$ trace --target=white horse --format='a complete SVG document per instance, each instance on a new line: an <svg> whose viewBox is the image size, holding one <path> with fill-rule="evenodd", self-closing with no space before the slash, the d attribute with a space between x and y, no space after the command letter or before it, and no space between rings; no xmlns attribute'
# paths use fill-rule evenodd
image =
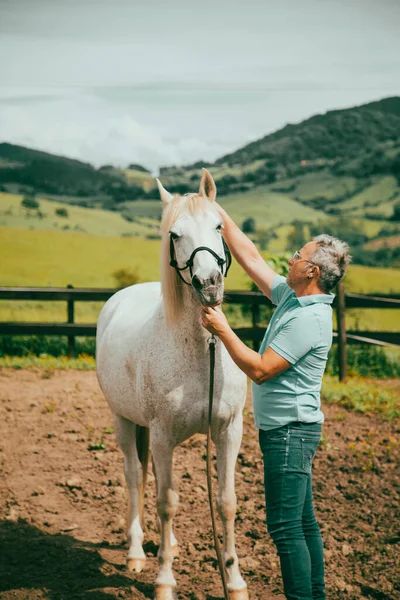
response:
<svg viewBox="0 0 400 600"><path fill-rule="evenodd" d="M200 305L215 305L222 302L225 249L221 234L222 223L215 204L216 188L211 176L204 168L199 193L173 196L157 181L163 203L161 267L161 282L135 285L117 292L104 306L99 317L97 333L97 372L100 385L113 413L117 440L124 454L124 470L129 493L130 507L128 525L128 569L138 572L143 568L146 558L143 549L143 503L149 444L151 449L157 485L157 508L161 529L161 541L158 554L159 569L155 584L155 599L160 600L174 599L176 583L172 570L173 560L177 553L177 542L172 529L172 520L178 507L178 495L173 486L173 452L175 447L194 434L207 432L209 361L208 333L200 323ZM236 367L222 343L216 342L215 386L212 422L212 436L217 452L218 491L217 506L223 526L223 555L230 600L248 600L246 584L240 574L234 538L234 523L236 508L234 481L235 465L242 437L242 414L246 393L246 376ZM171 254L181 270L189 260L190 267L179 271L170 265Z"/></svg>

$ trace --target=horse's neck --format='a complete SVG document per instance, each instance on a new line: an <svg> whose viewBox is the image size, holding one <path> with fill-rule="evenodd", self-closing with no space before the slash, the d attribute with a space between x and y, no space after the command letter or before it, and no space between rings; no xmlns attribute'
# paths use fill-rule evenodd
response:
<svg viewBox="0 0 400 600"><path fill-rule="evenodd" d="M183 309L179 319L179 324L178 328L184 335L189 334L194 339L203 339L208 338L210 334L201 326L201 306L199 302L196 298L193 290L191 287L185 286L183 293Z"/></svg>

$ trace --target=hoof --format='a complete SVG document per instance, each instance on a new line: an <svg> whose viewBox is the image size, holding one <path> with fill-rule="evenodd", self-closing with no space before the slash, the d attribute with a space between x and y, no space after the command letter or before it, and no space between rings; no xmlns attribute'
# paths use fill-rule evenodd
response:
<svg viewBox="0 0 400 600"><path fill-rule="evenodd" d="M179 556L179 547L176 543L176 545L172 546L173 557L176 558L180 557Z"/></svg>
<svg viewBox="0 0 400 600"><path fill-rule="evenodd" d="M127 561L127 568L129 571L133 571L137 573L141 572L143 569L145 565L145 559L143 558L129 558Z"/></svg>
<svg viewBox="0 0 400 600"><path fill-rule="evenodd" d="M155 591L154 600L177 600L177 597L175 593L175 588L171 586L167 585L158 585L155 587Z"/></svg>
<svg viewBox="0 0 400 600"><path fill-rule="evenodd" d="M249 600L248 592L247 587L240 590L233 590L229 592L229 600Z"/></svg>

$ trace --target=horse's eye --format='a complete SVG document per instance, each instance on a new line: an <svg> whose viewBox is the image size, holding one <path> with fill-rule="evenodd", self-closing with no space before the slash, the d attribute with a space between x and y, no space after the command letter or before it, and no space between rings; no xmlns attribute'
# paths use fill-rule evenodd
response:
<svg viewBox="0 0 400 600"><path fill-rule="evenodd" d="M180 239L178 238L181 237L177 234L171 231L170 234L171 238L174 240Z"/></svg>
<svg viewBox="0 0 400 600"><path fill-rule="evenodd" d="M219 224L216 228L217 231L220 232L221 232L222 226L222 224Z"/></svg>

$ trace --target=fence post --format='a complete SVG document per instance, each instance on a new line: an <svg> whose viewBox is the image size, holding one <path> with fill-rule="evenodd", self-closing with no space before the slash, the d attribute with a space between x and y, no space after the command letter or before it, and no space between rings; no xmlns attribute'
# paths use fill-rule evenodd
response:
<svg viewBox="0 0 400 600"><path fill-rule="evenodd" d="M257 326L259 318L259 305L253 302L251 306L252 318L252 326L254 330ZM258 352L259 348L259 344L258 340L253 340L253 349Z"/></svg>
<svg viewBox="0 0 400 600"><path fill-rule="evenodd" d="M338 352L339 374L339 380L342 382L346 382L347 378L347 362L346 339L345 305L345 294L343 282L341 281L337 286L337 303L336 308L338 335Z"/></svg>
<svg viewBox="0 0 400 600"><path fill-rule="evenodd" d="M67 300L67 323L74 323L74 300ZM73 334L72 336L68 336L68 354L70 358L75 358L75 338ZM72 290L74 286L68 283L67 288Z"/></svg>

